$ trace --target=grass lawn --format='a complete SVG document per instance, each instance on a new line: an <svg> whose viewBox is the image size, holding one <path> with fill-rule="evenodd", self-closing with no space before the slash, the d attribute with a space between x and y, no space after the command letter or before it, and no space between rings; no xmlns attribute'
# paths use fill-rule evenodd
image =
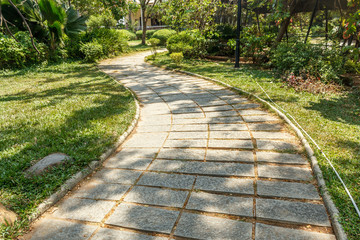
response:
<svg viewBox="0 0 360 240"><path fill-rule="evenodd" d="M125 131L135 115L136 107L131 93L111 78L98 70L94 64L87 64L77 61L71 61L42 67L33 67L22 70L0 72L0 198L2 203L20 216L21 220L13 227L0 227L0 239L7 239L16 238L28 224L27 218L44 199L53 193L72 175L82 169L91 161L98 160L100 155L117 140L120 135ZM74 158L73 162L52 169L42 176L31 179L24 178L24 171L32 165L32 163L55 151L65 153Z"/></svg>
<svg viewBox="0 0 360 240"><path fill-rule="evenodd" d="M336 94L317 95L305 92L297 92L287 87L275 76L271 72L258 69L250 65L242 64L239 70L235 70L232 63L220 63L203 60L184 60L181 66L181 69L219 80L231 85L252 93L261 97L267 99L265 95L253 80L256 79L268 93L273 100L297 119L304 128L318 143L324 151L330 158L344 180L358 205L360 206L360 90L351 90ZM360 239L360 219L343 188L329 165L319 152L316 153L330 193L341 214L341 222L350 239ZM159 56L152 63L159 66L166 66L170 68L178 68L172 62L167 53L157 55ZM312 146L315 151L315 146Z"/></svg>
<svg viewBox="0 0 360 240"><path fill-rule="evenodd" d="M130 48L130 52L142 51L151 50L151 46L147 44L145 45L143 45L141 44L141 40L134 40L132 41L128 41L129 46Z"/></svg>

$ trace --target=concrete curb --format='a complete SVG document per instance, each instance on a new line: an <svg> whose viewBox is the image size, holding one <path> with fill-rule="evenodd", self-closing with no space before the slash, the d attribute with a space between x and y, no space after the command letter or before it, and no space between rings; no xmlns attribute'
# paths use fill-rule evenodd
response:
<svg viewBox="0 0 360 240"><path fill-rule="evenodd" d="M138 101L136 96L132 90L128 88L123 85L121 85L129 91L133 97L135 101L136 107L136 112L135 117L129 126L126 132L124 132L112 146L108 148L108 150L101 155L98 161L93 161L84 169L75 174L61 186L59 190L53 194L39 205L36 210L37 211L28 217L29 221L32 222L38 218L50 208L56 204L60 200L73 188L90 174L97 168L100 167L103 162L114 153L119 146L123 143L136 127L140 116L140 105ZM120 84L117 80L113 78L114 81Z"/></svg>
<svg viewBox="0 0 360 240"><path fill-rule="evenodd" d="M323 175L313 151L308 142L299 128L294 125L285 114L284 114L268 102L265 100L253 94L236 87L234 87L221 81L190 72L181 70L159 67L161 68L175 72L181 73L192 76L200 78L219 84L228 88L235 91L240 92L258 100L259 101L268 106L273 110L287 123L291 126L298 136L303 144L307 154L311 161L311 166L319 186L320 192L323 198L324 203L327 209L330 216L335 235L338 240L346 240L347 236L342 226L339 221L339 212L331 198L326 186ZM160 66L152 65L158 67Z"/></svg>

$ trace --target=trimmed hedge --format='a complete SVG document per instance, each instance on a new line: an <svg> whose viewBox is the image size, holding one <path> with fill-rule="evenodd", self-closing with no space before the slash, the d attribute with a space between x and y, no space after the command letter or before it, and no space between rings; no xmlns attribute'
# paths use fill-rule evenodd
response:
<svg viewBox="0 0 360 240"><path fill-rule="evenodd" d="M163 30L158 30L155 34L154 32L153 38L156 38L160 40L160 45L166 45L167 40L173 35L176 34L176 31L167 29L161 29Z"/></svg>

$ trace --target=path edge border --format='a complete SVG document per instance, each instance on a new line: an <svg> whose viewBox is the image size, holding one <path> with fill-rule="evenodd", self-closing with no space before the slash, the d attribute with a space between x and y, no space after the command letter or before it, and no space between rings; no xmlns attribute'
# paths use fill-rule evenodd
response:
<svg viewBox="0 0 360 240"><path fill-rule="evenodd" d="M208 77L198 74L182 70L159 66L152 64L150 65L170 71L176 72L196 77L216 83L226 87L229 89L237 91L256 99L263 103L267 105L279 115L284 121L290 125L300 139L305 149L307 154L311 161L311 166L319 186L320 194L322 195L324 203L328 211L331 220L335 235L338 240L348 240L347 236L342 226L339 221L339 212L336 206L332 200L325 183L322 172L320 168L316 157L315 156L314 152L306 139L300 129L293 124L288 117L275 107L271 104L265 100L249 92L243 90L237 87L232 86L224 82Z"/></svg>
<svg viewBox="0 0 360 240"><path fill-rule="evenodd" d="M119 147L129 136L133 132L137 125L140 117L140 104L134 92L130 89L122 84L113 77L99 69L102 72L113 79L116 83L120 85L130 92L135 102L136 108L136 112L134 118L131 123L128 127L126 131L119 137L117 141L104 152L99 158L99 160L90 162L88 166L76 173L71 177L65 183L61 185L60 189L54 193L40 204L37 208L34 213L29 216L28 219L31 223L40 217L49 209L53 206L67 194L71 190L79 183L92 173L97 168L101 166L103 162L113 154Z"/></svg>

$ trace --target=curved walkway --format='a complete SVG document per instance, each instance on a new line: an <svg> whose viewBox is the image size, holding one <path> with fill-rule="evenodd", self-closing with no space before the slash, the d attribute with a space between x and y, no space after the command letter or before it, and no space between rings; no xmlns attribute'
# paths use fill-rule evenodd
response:
<svg viewBox="0 0 360 240"><path fill-rule="evenodd" d="M279 118L261 109L259 105L227 89L204 80L159 69L144 63L143 59L149 53L141 53L134 55L106 61L101 64L101 68L107 73L113 76L136 93L142 103L141 116L136 132L123 144L117 153L106 161L103 168L74 190L54 208L49 211L36 224L32 239L89 239L93 240L106 239L162 239L254 239L261 240L278 239L331 240L335 239L327 213L317 189L308 160L299 153L303 151L299 142L286 128Z"/></svg>

